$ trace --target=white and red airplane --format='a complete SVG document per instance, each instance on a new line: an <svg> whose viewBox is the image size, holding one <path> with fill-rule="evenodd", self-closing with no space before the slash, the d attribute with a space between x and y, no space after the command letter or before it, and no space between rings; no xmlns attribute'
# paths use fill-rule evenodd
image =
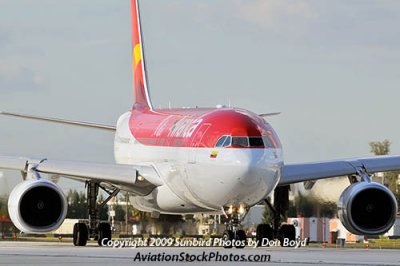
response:
<svg viewBox="0 0 400 266"><path fill-rule="evenodd" d="M133 48L133 66L135 102L131 110L120 116L116 126L112 126L5 112L0 113L4 115L107 130L115 133L114 152L116 164L82 162L0 155L0 168L21 170L23 174L23 181L13 189L8 202L10 218L21 231L39 233L55 230L62 224L67 212L67 202L61 188L56 184L41 178L41 174L51 174L86 182L87 188L89 222L76 223L74 230L74 245L84 246L90 238L97 239L100 244L104 238L111 238L110 225L99 222L98 209L121 190L130 192L132 205L139 210L150 212L155 216L160 214L225 213L230 221L223 236L225 240L243 240L246 236L240 225L241 220L251 206L266 200L268 195L274 192L274 205L268 204L274 212L274 221L272 225L262 224L257 227L257 238L294 238L294 226L285 224L281 225L281 218L287 207L289 184L339 176L349 176L350 185L343 193L338 204L340 218L349 231L356 234L383 234L394 224L397 211L397 202L391 191L381 184L371 182L370 175L376 172L400 170L400 156L388 156L295 164L284 164L281 142L271 126L265 119L268 115L259 115L243 109L222 107L213 109L205 108L156 109L152 106L146 79L146 70L142 42L138 0L131 0ZM100 187L111 196L100 205L96 201Z"/></svg>

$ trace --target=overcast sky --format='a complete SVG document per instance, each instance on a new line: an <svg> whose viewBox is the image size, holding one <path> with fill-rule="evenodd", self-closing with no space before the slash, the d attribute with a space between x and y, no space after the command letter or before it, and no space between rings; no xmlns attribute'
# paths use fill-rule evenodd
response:
<svg viewBox="0 0 400 266"><path fill-rule="evenodd" d="M141 7L149 83L154 105L166 107L169 101L175 106L212 106L228 103L260 113L281 111L282 115L268 119L279 135L283 144L286 161L295 162L353 157L370 155L368 141L388 139L392 140L392 154L400 153L400 126L398 122L400 91L400 1L392 0L324 1L242 0L141 0ZM132 106L130 12L129 1L94 0L90 1L16 0L0 0L0 109L10 111L111 124ZM107 132L0 117L0 153L27 154L53 158L98 161L113 161L113 135ZM6 172L8 187L18 181L13 174Z"/></svg>

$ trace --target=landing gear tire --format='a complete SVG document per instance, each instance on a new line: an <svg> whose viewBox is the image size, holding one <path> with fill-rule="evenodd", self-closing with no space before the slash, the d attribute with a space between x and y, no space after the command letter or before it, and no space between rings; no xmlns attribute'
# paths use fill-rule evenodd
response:
<svg viewBox="0 0 400 266"><path fill-rule="evenodd" d="M111 240L111 228L110 224L106 223L100 223L98 229L98 244L99 246L103 246L103 240Z"/></svg>
<svg viewBox="0 0 400 266"><path fill-rule="evenodd" d="M281 246L283 246L285 238L286 239L288 239L290 243L290 241L295 240L296 232L295 234L295 229L294 225L288 224L283 224L280 228L280 238Z"/></svg>
<svg viewBox="0 0 400 266"><path fill-rule="evenodd" d="M247 238L246 234L244 230L239 230L236 232L236 236L235 238L236 242L235 247L239 249L241 249L245 247L246 246L246 242Z"/></svg>
<svg viewBox="0 0 400 266"><path fill-rule="evenodd" d="M73 242L74 246L86 246L88 238L88 228L86 224L84 223L77 223L74 225L73 234Z"/></svg>
<svg viewBox="0 0 400 266"><path fill-rule="evenodd" d="M256 239L258 242L258 246L262 246L262 244L264 239L268 239L270 241L274 239L272 227L268 224L260 224L257 226L256 233Z"/></svg>
<svg viewBox="0 0 400 266"><path fill-rule="evenodd" d="M232 242L235 240L233 231L231 230L225 230L222 236L222 238L224 242L224 248L232 248Z"/></svg>

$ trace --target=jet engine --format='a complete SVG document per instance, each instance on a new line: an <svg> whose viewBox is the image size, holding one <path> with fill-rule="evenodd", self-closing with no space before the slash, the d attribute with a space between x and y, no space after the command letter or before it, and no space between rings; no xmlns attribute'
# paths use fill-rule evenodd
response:
<svg viewBox="0 0 400 266"><path fill-rule="evenodd" d="M8 205L9 215L15 226L23 232L32 233L37 233L48 232L56 229L61 225L65 218L67 213L67 201L61 188L56 184L47 180L40 179L38 180L27 180L17 185L12 191L9 198Z"/></svg>
<svg viewBox="0 0 400 266"><path fill-rule="evenodd" d="M397 202L392 192L386 187L378 183L372 182L358 182L351 185L345 189L340 197L338 205L339 217L341 221L348 231L354 234L361 235L377 235L385 233L393 226L396 218L397 206Z"/></svg>

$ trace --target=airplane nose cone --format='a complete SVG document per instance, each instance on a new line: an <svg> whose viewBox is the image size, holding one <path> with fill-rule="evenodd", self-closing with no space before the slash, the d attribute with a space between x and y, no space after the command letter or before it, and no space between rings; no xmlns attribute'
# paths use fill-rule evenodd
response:
<svg viewBox="0 0 400 266"><path fill-rule="evenodd" d="M273 149L245 149L240 157L242 161L240 163L243 167L242 172L238 173L237 193L246 201L256 201L255 203L264 198L274 189L279 180L282 163L281 158L278 151Z"/></svg>
<svg viewBox="0 0 400 266"><path fill-rule="evenodd" d="M218 156L222 160L217 164L207 166L208 174L201 180L190 180L190 190L194 198L200 202L211 208L220 208L221 206L243 204L251 206L263 200L275 187L279 179L282 162L280 154L275 154L277 149L223 149Z"/></svg>
<svg viewBox="0 0 400 266"><path fill-rule="evenodd" d="M268 174L271 170L275 170L275 168L270 164L277 160L276 152L272 152L265 149L246 149L241 152L241 156L237 156L240 158L238 164L242 166L243 170L240 174L239 181L245 185L251 185L258 184L264 181Z"/></svg>

